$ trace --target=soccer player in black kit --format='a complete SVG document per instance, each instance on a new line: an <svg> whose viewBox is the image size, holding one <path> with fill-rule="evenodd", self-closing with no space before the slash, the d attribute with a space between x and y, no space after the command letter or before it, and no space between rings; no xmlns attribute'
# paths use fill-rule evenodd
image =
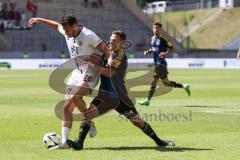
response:
<svg viewBox="0 0 240 160"><path fill-rule="evenodd" d="M113 60L111 64L109 64L105 61L104 67L89 61L85 63L87 63L96 70L100 72L101 76L101 82L98 94L98 96L92 101L90 106L86 112L82 113L83 119L86 122L83 124L81 124L78 138L74 141L70 140L67 140L67 144L72 148L78 150L83 149L83 144L90 127L90 123L89 121L98 116L103 114L112 109L114 109L119 113L129 119L134 125L140 129L147 135L159 146L175 146L174 142L166 140L161 140L154 131L148 123L142 120L132 102L128 97L124 79L126 74L127 66L127 57L124 50L123 51L122 45L125 41L126 37L125 33L119 30L117 30L112 32L110 39L110 47L113 56Z"/></svg>

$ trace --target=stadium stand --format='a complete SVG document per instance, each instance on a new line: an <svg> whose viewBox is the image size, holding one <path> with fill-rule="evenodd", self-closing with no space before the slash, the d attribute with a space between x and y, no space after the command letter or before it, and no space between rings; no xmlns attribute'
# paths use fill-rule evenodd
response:
<svg viewBox="0 0 240 160"><path fill-rule="evenodd" d="M37 17L42 17L59 21L62 16L66 14L71 14L76 15L78 22L94 31L106 42L111 32L116 29L120 29L126 32L129 40L133 40L134 44L132 48L134 51L141 50L149 45L149 37L151 34L151 30L138 19L121 3L117 0L107 0L95 1L98 3L97 7L93 7L90 3L93 1L77 0L71 0L70 4L68 0L49 0L45 1L41 0L35 0L34 3L37 7ZM1 36L5 41L9 42L10 47L1 48L1 51L11 51L11 54L16 54L12 56L7 57L21 57L21 53L18 53L19 51L24 52L26 51L31 52L39 52L43 51L43 45L45 45L45 52L54 51L59 53L62 51L67 51L67 46L66 46L64 37L60 34L47 28L43 25L36 25L34 29L30 30L7 30ZM25 8L26 4L26 0L18 0L17 5L21 8ZM26 11L25 18L22 23L26 24L27 20L33 15L30 12ZM54 54L47 56L43 56L46 58L59 58ZM42 58L42 55L30 55L30 58L36 58L39 56ZM0 57L3 57L1 53ZM87 6L86 3L89 3Z"/></svg>
<svg viewBox="0 0 240 160"><path fill-rule="evenodd" d="M27 20L36 14L37 17L47 18L59 21L62 16L66 14L72 14L77 16L78 22L94 31L95 31L106 43L111 32L116 29L120 29L126 32L129 40L133 40L133 45L130 52L134 54L134 57L142 57L142 51L148 47L149 43L149 37L152 35L151 30L151 26L152 22L150 18L147 19L141 10L135 6L131 5L130 0L71 0L70 4L68 0L32 0L30 4L28 0L18 0L16 3L16 10L21 13L20 27L10 28L6 29L3 33L0 33L0 58L22 58L23 53L29 53L29 58L62 58L61 53L69 53L63 36L55 31L49 29L43 25L35 25L33 30L28 30L27 25ZM185 53L181 52L182 47L184 43L180 44L174 39L170 38L173 42L177 53L183 54L181 57L190 56L189 53ZM0 9L5 4L10 2L6 0L0 2ZM168 0L168 2L176 5L180 3ZM188 3L194 0L179 0ZM209 52L209 51L202 57L207 57ZM5 18L0 18L1 23L4 19ZM164 32L165 36L170 37ZM68 58L68 54L66 54L66 58ZM224 57L224 53L223 55L219 57ZM201 57L198 54L197 57ZM214 0L211 2L215 3Z"/></svg>

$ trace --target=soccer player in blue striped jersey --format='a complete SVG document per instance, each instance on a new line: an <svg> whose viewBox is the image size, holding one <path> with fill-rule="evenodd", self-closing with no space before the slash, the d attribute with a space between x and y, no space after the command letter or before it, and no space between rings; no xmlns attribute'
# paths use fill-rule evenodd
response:
<svg viewBox="0 0 240 160"><path fill-rule="evenodd" d="M178 82L170 81L168 78L167 63L165 59L167 55L171 54L173 52L174 48L172 42L168 40L168 39L161 35L161 30L162 24L157 22L153 24L153 31L154 35L151 39L151 48L144 52L145 57L149 54L153 54L154 61L155 65L153 80L151 83L151 87L148 96L144 101L140 101L138 104L147 106L150 105L150 101L155 92L157 83L159 79L161 79L164 85L175 88L181 88L185 90L187 93L189 97L190 95L190 86L186 84L176 83Z"/></svg>

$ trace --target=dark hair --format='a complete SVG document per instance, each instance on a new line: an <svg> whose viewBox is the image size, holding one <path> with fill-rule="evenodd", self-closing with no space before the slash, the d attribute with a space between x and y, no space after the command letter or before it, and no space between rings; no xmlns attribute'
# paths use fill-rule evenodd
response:
<svg viewBox="0 0 240 160"><path fill-rule="evenodd" d="M162 27L162 24L158 22L154 22L156 23L153 23L153 25L158 25L156 26Z"/></svg>
<svg viewBox="0 0 240 160"><path fill-rule="evenodd" d="M70 15L66 15L62 17L61 24L64 25L71 25L71 26L78 23L77 22L77 21L75 16Z"/></svg>
<svg viewBox="0 0 240 160"><path fill-rule="evenodd" d="M126 40L126 35L123 31L119 30L116 30L111 33L114 34L115 34L119 36L122 40Z"/></svg>

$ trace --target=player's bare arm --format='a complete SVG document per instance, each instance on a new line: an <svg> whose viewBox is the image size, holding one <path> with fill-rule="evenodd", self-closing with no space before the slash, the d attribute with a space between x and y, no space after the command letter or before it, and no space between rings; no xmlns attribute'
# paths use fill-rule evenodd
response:
<svg viewBox="0 0 240 160"><path fill-rule="evenodd" d="M172 53L174 49L173 47L169 48L168 48L167 52L160 52L159 57L162 58L166 57L168 55L172 54Z"/></svg>
<svg viewBox="0 0 240 160"><path fill-rule="evenodd" d="M144 51L144 56L146 56L152 52L152 49L147 49L149 50Z"/></svg>
<svg viewBox="0 0 240 160"><path fill-rule="evenodd" d="M240 47L237 54L237 60L240 61Z"/></svg>
<svg viewBox="0 0 240 160"><path fill-rule="evenodd" d="M103 42L101 43L97 46L97 48L100 52L104 53L105 56L109 57L111 54L109 50L108 50L106 46Z"/></svg>
<svg viewBox="0 0 240 160"><path fill-rule="evenodd" d="M88 60L85 60L86 65L87 64L95 70L99 72L101 74L107 77L112 77L116 72L113 68L109 66L108 68L104 67L102 67L99 65ZM115 60L114 59L112 63L113 63L113 64L118 62Z"/></svg>
<svg viewBox="0 0 240 160"><path fill-rule="evenodd" d="M112 63L112 54L108 49L104 43L103 42L99 44L97 48L100 52L104 53L105 56L108 57L108 64L111 65Z"/></svg>
<svg viewBox="0 0 240 160"><path fill-rule="evenodd" d="M58 27L62 25L61 24L55 21L47 19L41 18L31 18L28 22L28 26L31 27L35 24L40 23L46 24L49 28L56 30L58 30Z"/></svg>

